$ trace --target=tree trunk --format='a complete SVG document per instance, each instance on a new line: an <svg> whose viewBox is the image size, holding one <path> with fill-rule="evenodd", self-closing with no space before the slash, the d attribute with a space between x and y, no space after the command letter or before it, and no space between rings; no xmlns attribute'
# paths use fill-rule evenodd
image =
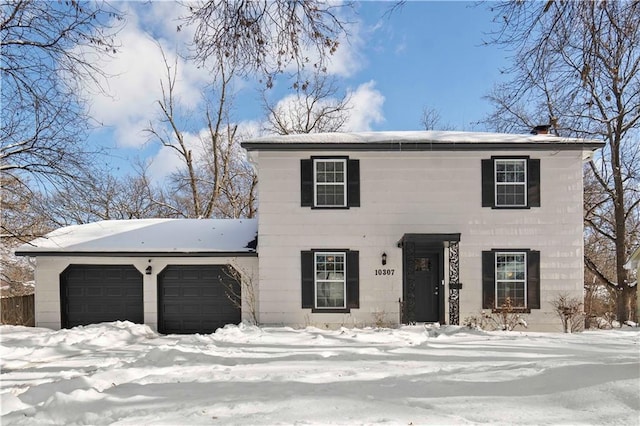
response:
<svg viewBox="0 0 640 426"><path fill-rule="evenodd" d="M624 286L617 294L616 304L617 310L617 315L618 321L622 324L626 321L637 321L637 318L635 318L635 300L637 293L637 287Z"/></svg>

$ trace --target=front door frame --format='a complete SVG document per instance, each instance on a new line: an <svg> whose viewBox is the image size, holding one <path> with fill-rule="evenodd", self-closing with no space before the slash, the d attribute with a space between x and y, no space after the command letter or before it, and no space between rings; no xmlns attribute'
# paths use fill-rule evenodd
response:
<svg viewBox="0 0 640 426"><path fill-rule="evenodd" d="M440 323L445 323L445 301L444 270L445 248L451 245L455 246L457 251L457 247L460 237L460 233L452 233L448 234L405 234L397 245L403 249L403 297L401 309L401 322L407 324L415 323L415 289L416 283L414 274L415 270L413 267L417 253L423 254L436 253L438 257L439 276L438 281L438 302L439 310L438 315ZM452 267L451 262L454 261L456 273L458 268L458 257L456 252L455 259L449 258L449 269L451 274ZM457 319L458 311L457 299L454 306L449 306L449 310L455 310L455 316ZM457 273L455 279L457 286Z"/></svg>

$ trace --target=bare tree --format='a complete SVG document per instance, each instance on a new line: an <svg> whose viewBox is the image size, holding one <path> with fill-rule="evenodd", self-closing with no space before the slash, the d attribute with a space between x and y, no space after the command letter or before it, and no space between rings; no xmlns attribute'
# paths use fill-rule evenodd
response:
<svg viewBox="0 0 640 426"><path fill-rule="evenodd" d="M34 212L31 207L38 194L28 190L28 181L20 181L8 174L1 174L0 179L0 195L2 202L2 207L0 211L0 221L1 225L0 236L0 281L3 285L8 284L10 294L21 294L24 289L23 283L33 280L33 272L25 259L17 259L12 253L16 247L44 234L52 229L52 225L46 219Z"/></svg>
<svg viewBox="0 0 640 426"><path fill-rule="evenodd" d="M492 42L508 47L514 52L512 69L505 70L511 74L512 80L497 87L490 96L496 107L494 114L486 121L500 131L526 130L547 120L558 135L604 139L608 144L588 165L586 172L595 183L595 195L585 194L585 221L587 236L591 233L599 237L597 243L610 248L615 266L610 272L586 251L585 262L587 269L617 294L617 315L619 322L633 318L636 289L623 266L630 251L638 242L638 231L629 225L637 220L640 200L640 70L640 3L633 1L619 1L561 2L551 0L543 2L502 2L491 5L501 26Z"/></svg>
<svg viewBox="0 0 640 426"><path fill-rule="evenodd" d="M335 80L322 72L314 73L313 78L309 84L298 88L295 93L274 104L267 99L267 89L263 90L263 105L267 115L267 126L265 130L283 135L298 133L336 132L342 129L348 118L350 96L337 97L338 89Z"/></svg>
<svg viewBox="0 0 640 426"><path fill-rule="evenodd" d="M169 63L164 51L160 48L163 58L165 66L166 78L160 81L162 95L162 99L156 102L159 107L160 111L159 125L155 126L152 122L145 130L152 138L158 140L164 146L173 150L180 158L184 162L187 176L185 180L190 192L189 199L191 203L192 214L189 216L202 217L201 201L195 167L196 168L192 149L188 146L185 140L184 133L177 122L179 113L176 109L175 88L177 81L178 66L177 58L172 67Z"/></svg>
<svg viewBox="0 0 640 426"><path fill-rule="evenodd" d="M223 270L224 275L219 278L220 283L224 286L226 296L233 306L241 310L247 318L247 321L252 325L259 325L258 316L258 295L257 278L251 269L240 265L237 261L232 261L230 265L226 266Z"/></svg>
<svg viewBox="0 0 640 426"><path fill-rule="evenodd" d="M341 37L347 37L346 23L341 16L342 12L351 9L351 3L340 4L315 0L261 0L245 1L223 0L209 0L190 7L190 14L185 18L184 25L195 25L194 45L196 59L204 63L213 58L216 63L223 58L241 75L256 73L265 77L267 87L272 87L274 75L285 71L291 64L299 73L308 66L316 70L324 70L328 59L338 48ZM300 77L295 85L305 85Z"/></svg>
<svg viewBox="0 0 640 426"><path fill-rule="evenodd" d="M0 148L0 171L22 182L28 176L31 184L43 181L50 183L77 178L75 172L84 168L91 160L92 149L84 144L84 130L88 128L88 120L82 100L78 98L77 84L84 80L91 80L100 88L107 76L97 62L101 56L115 53L117 46L115 36L122 18L120 13L103 1L89 2L70 1L53 3L29 0L1 0L2 14L0 18L0 64L2 76L1 100L2 104Z"/></svg>
<svg viewBox="0 0 640 426"><path fill-rule="evenodd" d="M425 130L453 130L453 128L450 124L442 124L440 112L436 109L431 107L424 107L421 118L420 123Z"/></svg>
<svg viewBox="0 0 640 426"><path fill-rule="evenodd" d="M56 226L48 210L41 208L44 196L41 192L52 192L67 184L80 182L92 164L95 155L99 150L84 144L89 118L77 89L79 82L91 80L99 89L107 77L97 62L101 57L115 53L117 46L115 37L122 20L121 14L104 2L47 2L28 0L0 0L0 57L1 87L0 102L2 109L0 116L0 234L2 249L0 256L0 279L11 286L11 291L21 291L22 283L32 279L32 269L25 259L17 259L12 253L14 248L50 231Z"/></svg>
<svg viewBox="0 0 640 426"><path fill-rule="evenodd" d="M145 170L140 169L136 175L115 176L107 170L92 169L90 176L86 176L79 182L67 182L61 185L56 192L41 195L38 199L31 203L31 209L35 215L46 219L54 228L77 224L89 223L102 220L121 220L157 217L182 217L163 198L162 191L152 183L146 175Z"/></svg>
<svg viewBox="0 0 640 426"><path fill-rule="evenodd" d="M575 297L572 297L567 294L564 293L560 294L550 302L556 313L560 319L562 324L564 333L571 333L583 330L585 325L583 307L583 301Z"/></svg>
<svg viewBox="0 0 640 426"><path fill-rule="evenodd" d="M22 290L22 283L33 280L33 272L24 259L17 259L12 253L15 248L45 233L51 229L50 225L42 218L35 214L30 207L36 194L26 190L25 181L19 181L11 175L3 174L0 178L0 194L2 201L2 207L0 211L0 221L1 225L0 236L0 281L3 287L8 284L10 294L16 294Z"/></svg>
<svg viewBox="0 0 640 426"><path fill-rule="evenodd" d="M150 123L146 130L150 139L159 141L163 146L172 150L180 160L182 167L169 177L170 192L164 192L164 197L176 212L180 212L183 217L205 218L216 217L252 217L256 214L255 197L257 179L253 170L246 162L238 142L237 125L230 123L229 110L232 99L230 91L234 73L223 60L218 63L216 80L212 85L215 101L206 100L205 112L187 114L179 109L175 98L178 66L177 62L170 66L163 51L167 78L161 81L162 100L156 101L160 111L159 120ZM194 116L200 114L206 118L202 123L204 131L187 141L185 127L186 115Z"/></svg>
<svg viewBox="0 0 640 426"><path fill-rule="evenodd" d="M216 203L212 206L212 216L226 218L253 218L257 213L257 176L253 167L246 159L246 151L240 147L239 140L243 138L238 135L236 126L226 125L234 128L234 133L227 133L231 136L221 145L211 145L210 149L219 149L218 156L206 155L203 160L202 170L208 171L209 175L215 179L215 175L211 172L217 167L219 169L218 177L215 182L219 182ZM216 167L214 162L219 163Z"/></svg>

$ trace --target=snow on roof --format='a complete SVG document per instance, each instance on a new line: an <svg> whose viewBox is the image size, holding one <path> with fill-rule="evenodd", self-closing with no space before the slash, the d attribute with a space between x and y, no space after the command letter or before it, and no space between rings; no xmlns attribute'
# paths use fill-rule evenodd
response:
<svg viewBox="0 0 640 426"><path fill-rule="evenodd" d="M32 256L43 255L66 255L72 253L82 254L95 253L131 253L135 254L150 253L165 253L169 254L184 253L252 253L256 251L257 219L135 219L133 220L113 220L63 227L18 248L15 254Z"/></svg>
<svg viewBox="0 0 640 426"><path fill-rule="evenodd" d="M590 143L603 144L603 141L571 138L565 138L550 134L514 134L479 132L443 131L382 131L384 132L324 133L316 133L285 135L272 135L248 140L242 145L265 144L288 144L295 143L332 144L336 143L351 144L411 143L432 144L442 144L463 143L467 144L504 143L558 143L579 144Z"/></svg>

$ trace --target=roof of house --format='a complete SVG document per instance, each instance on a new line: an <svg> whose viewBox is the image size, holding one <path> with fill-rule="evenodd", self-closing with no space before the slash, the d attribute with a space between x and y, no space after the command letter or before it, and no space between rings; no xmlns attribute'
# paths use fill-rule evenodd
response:
<svg viewBox="0 0 640 426"><path fill-rule="evenodd" d="M317 133L286 135L272 135L244 141L241 145L248 150L362 150L371 151L433 151L456 150L515 150L519 149L536 150L586 150L591 151L603 147L605 142L597 140L570 138L565 138L549 134L514 134L475 132L443 131L387 131L383 132L327 133Z"/></svg>
<svg viewBox="0 0 640 426"><path fill-rule="evenodd" d="M257 243L257 219L135 219L133 220L113 220L63 227L18 248L15 254L25 256L116 256L196 256L255 255Z"/></svg>

